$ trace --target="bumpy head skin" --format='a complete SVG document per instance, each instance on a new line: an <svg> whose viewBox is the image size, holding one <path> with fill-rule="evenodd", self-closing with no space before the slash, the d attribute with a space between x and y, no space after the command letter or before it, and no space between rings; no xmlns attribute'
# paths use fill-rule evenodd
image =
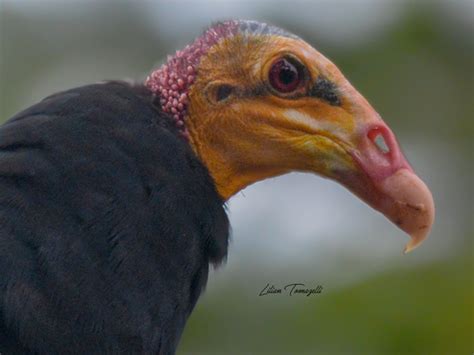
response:
<svg viewBox="0 0 474 355"><path fill-rule="evenodd" d="M413 249L427 237L434 219L434 206L431 194L425 185L415 174L402 153L393 133L370 105L349 83L335 65L300 38L276 27L249 21L230 21L214 25L192 44L179 52L147 79L146 85L160 97L162 108L172 116L195 151L208 168L222 197L226 199L253 182L292 171L312 172L338 181L387 217L412 237L405 251Z"/></svg>
<svg viewBox="0 0 474 355"><path fill-rule="evenodd" d="M189 138L189 133L185 124L185 119L187 118L188 98L188 94L191 87L195 80L199 65L202 58L206 56L210 49L223 39L237 35L279 35L297 38L297 37L279 28L265 24L252 21L228 21L226 22L218 23L207 29L202 36L198 37L192 44L188 45L182 50L178 50L174 56L169 56L165 64L153 72L147 78L145 84L149 89L160 97L160 102L162 110L172 116L175 123L185 137Z"/></svg>
<svg viewBox="0 0 474 355"><path fill-rule="evenodd" d="M218 43L223 38L235 35L239 27L238 22L232 21L227 23L220 23L210 28L200 37L195 40L195 42L176 52L174 56L168 57L168 62L151 74L146 80L145 85L160 97L160 103L163 111L171 115L185 137L188 137L189 134L185 125L185 118L187 117L188 99L188 93L196 77L197 68L202 57L206 55L210 48Z"/></svg>

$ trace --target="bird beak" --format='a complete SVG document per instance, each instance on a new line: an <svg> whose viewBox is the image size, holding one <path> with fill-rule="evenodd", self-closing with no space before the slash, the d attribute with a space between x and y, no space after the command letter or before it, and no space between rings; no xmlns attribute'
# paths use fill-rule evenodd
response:
<svg viewBox="0 0 474 355"><path fill-rule="evenodd" d="M313 137L318 137L315 146L326 155L318 155L316 160L323 163L307 169L336 180L346 187L375 209L383 214L411 237L403 252L407 253L420 245L427 237L434 221L435 209L431 192L424 183L415 173L402 152L394 134L367 101L344 77L335 65L309 45L305 45L303 56L309 63L318 63L318 66L309 66L313 72L321 72L339 88L340 107L326 105L323 110L321 104L310 104L301 109L304 115L286 115L294 125L302 123L313 128ZM321 144L321 136L330 139L332 148L325 143ZM312 119L302 119L310 116Z"/></svg>
<svg viewBox="0 0 474 355"><path fill-rule="evenodd" d="M351 138L351 148L348 152L354 163L354 168L338 173L335 178L375 209L379 211L409 235L411 239L404 249L405 254L419 246L428 235L434 221L435 208L431 192L424 183L416 174L404 156L393 133L374 110L366 104L363 115L356 124L356 128Z"/></svg>

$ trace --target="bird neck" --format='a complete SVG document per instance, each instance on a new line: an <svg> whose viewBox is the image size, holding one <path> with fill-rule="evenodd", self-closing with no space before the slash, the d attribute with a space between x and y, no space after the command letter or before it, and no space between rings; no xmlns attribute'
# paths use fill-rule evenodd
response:
<svg viewBox="0 0 474 355"><path fill-rule="evenodd" d="M207 168L221 197L226 200L250 184L268 177L278 175L280 172L265 168L256 167L248 159L252 154L244 150L239 150L239 141L229 140L219 135L220 130L209 124L210 119L205 109L205 105L194 96L193 105L191 103L192 93L199 81L199 72L201 61L211 50L218 43L226 38L234 36L241 30L259 30L255 23L231 21L214 24L192 43L168 58L166 63L151 73L145 81L145 85L159 100L161 110L172 118L181 136L187 140L198 157ZM200 86L201 91L204 86Z"/></svg>
<svg viewBox="0 0 474 355"><path fill-rule="evenodd" d="M235 150L229 152L230 146L216 146L212 141L212 137L208 138L200 134L192 123L192 118L189 118L187 126L189 131L189 143L193 150L200 160L207 168L213 180L217 190L222 199L226 201L231 197L248 186L258 181L285 173L286 172L266 167L257 168L246 164L244 157L240 157L240 152Z"/></svg>
<svg viewBox="0 0 474 355"><path fill-rule="evenodd" d="M247 186L264 179L288 173L287 167L281 164L267 164L265 159L269 157L266 153L258 154L262 147L258 132L246 132L242 130L229 130L218 125L228 122L214 117L208 112L204 113L196 104L190 107L186 123L189 134L189 144L199 159L207 168L214 182L215 187L223 200L227 200Z"/></svg>

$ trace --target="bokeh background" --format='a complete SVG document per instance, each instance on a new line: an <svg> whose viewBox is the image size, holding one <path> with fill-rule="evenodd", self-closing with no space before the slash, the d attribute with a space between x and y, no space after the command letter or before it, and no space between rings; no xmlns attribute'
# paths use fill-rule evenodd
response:
<svg viewBox="0 0 474 355"><path fill-rule="evenodd" d="M0 122L53 92L106 79L142 79L169 54L188 43L213 21L238 17L265 21L285 28L301 36L334 61L354 85L373 105L396 133L407 156L420 175L432 189L437 207L437 218L432 234L422 247L408 255L402 255L402 249L408 238L382 216L365 205L337 184L311 175L293 174L257 183L231 199L227 207L233 226L232 242L227 264L211 273L208 287L185 330L178 354L473 354L473 221L474 36L474 1L431 1L348 0L298 1L128 1L0 0ZM281 295L258 296L267 282L279 287L296 282L305 283L308 287L323 286L323 293L309 297Z"/></svg>

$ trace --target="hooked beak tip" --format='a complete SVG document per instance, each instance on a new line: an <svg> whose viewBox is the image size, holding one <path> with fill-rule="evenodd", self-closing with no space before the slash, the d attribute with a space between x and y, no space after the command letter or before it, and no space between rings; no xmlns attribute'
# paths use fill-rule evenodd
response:
<svg viewBox="0 0 474 355"><path fill-rule="evenodd" d="M404 251L403 249L403 254L407 254L414 250L416 248L420 245L421 245L423 239L419 241L412 238L405 246Z"/></svg>
<svg viewBox="0 0 474 355"><path fill-rule="evenodd" d="M406 169L401 169L381 183L380 187L391 200L396 202L386 210L382 211L400 227L405 232L410 235L411 239L405 247L404 254L406 254L420 245L428 236L434 223L435 209L432 194L424 182L415 174L411 171Z"/></svg>
<svg viewBox="0 0 474 355"><path fill-rule="evenodd" d="M418 177L404 157L393 133L381 120L360 130L362 134L359 138L358 148L353 152L353 157L360 169L366 177L365 184L350 182L352 189L368 203L383 214L412 238L403 250L405 254L415 249L428 237L434 220L435 210L432 194L424 182Z"/></svg>

